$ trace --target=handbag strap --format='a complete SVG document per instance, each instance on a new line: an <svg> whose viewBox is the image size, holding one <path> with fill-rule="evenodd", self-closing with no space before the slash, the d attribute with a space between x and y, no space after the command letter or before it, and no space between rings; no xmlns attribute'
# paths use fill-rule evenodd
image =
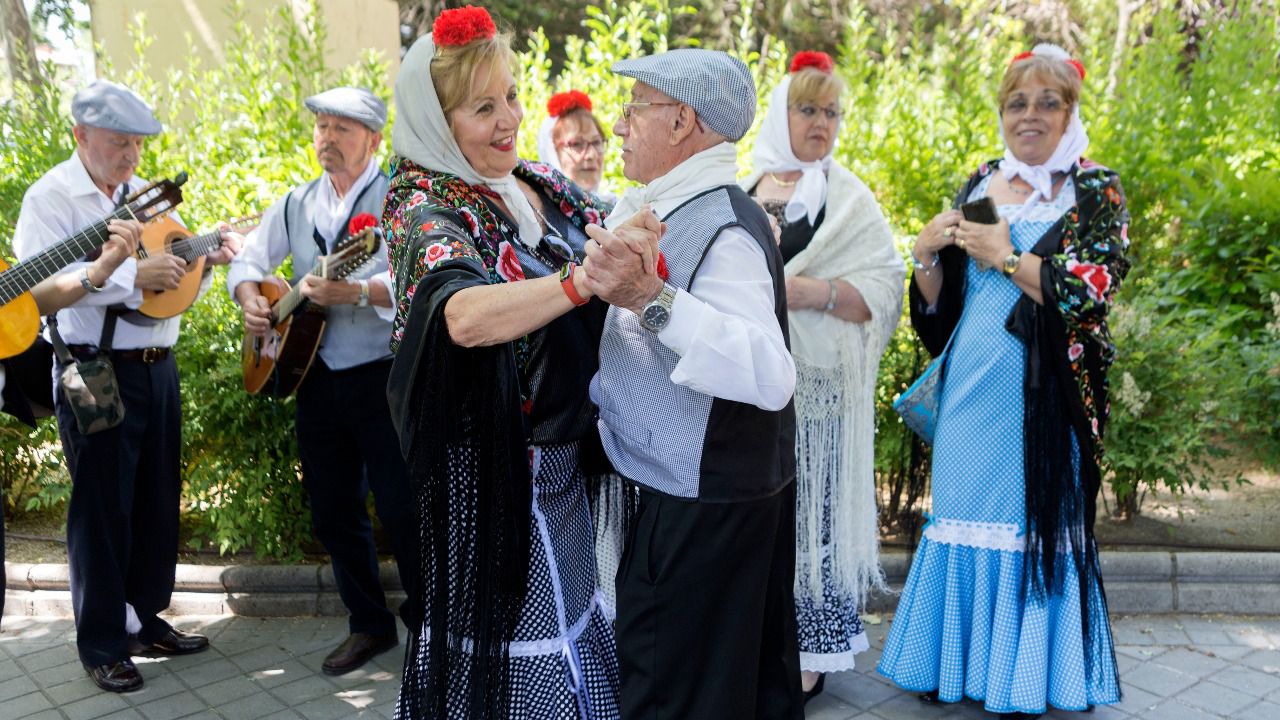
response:
<svg viewBox="0 0 1280 720"><path fill-rule="evenodd" d="M46 319L46 325L49 331L50 340L53 346L58 359L64 366L74 363L75 361L57 328L58 323L55 315L49 315Z"/></svg>

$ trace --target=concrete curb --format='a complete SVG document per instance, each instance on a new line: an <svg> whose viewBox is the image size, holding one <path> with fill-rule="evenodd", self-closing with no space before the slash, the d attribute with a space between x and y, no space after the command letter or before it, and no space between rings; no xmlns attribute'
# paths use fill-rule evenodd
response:
<svg viewBox="0 0 1280 720"><path fill-rule="evenodd" d="M1254 615L1280 615L1280 553L1113 551L1101 555L1110 611L1117 614L1184 613L1216 613ZM168 613L175 615L236 615L257 617L340 616L347 614L336 592L332 570L328 565L271 566L217 566L177 565L173 598ZM72 616L67 565L5 563L8 586L5 615ZM910 558L905 551L895 550L882 553L882 564L892 590L899 592L909 570ZM393 608L404 596L393 563L381 565L381 581ZM898 595L876 594L868 601L868 612L892 611Z"/></svg>

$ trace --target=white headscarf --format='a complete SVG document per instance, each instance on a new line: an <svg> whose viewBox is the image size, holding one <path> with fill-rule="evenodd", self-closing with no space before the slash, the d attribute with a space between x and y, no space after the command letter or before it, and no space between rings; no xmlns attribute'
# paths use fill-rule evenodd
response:
<svg viewBox="0 0 1280 720"><path fill-rule="evenodd" d="M826 201L827 183L827 173L831 164L834 147L824 158L811 162L802 162L795 156L791 144L789 127L788 96L792 75L787 75L771 93L769 106L753 149L753 163L756 170L767 172L786 172L798 170L803 172L785 209L785 216L788 222L794 222L805 216L812 226Z"/></svg>
<svg viewBox="0 0 1280 720"><path fill-rule="evenodd" d="M1053 173L1068 173L1088 149L1089 139L1079 115L1079 101L1077 100L1067 127L1054 152L1047 162L1039 165L1030 165L1016 158L1005 140L1005 153L1000 168L1006 181L1011 182L1019 176L1032 187L1032 191L1019 212L1011 220L1015 220L1038 202L1052 197ZM1066 62L1070 57L1065 50L1051 44L1039 44L1031 52L1035 55L1048 57ZM998 112L998 121L1001 138L1006 137L1002 119Z"/></svg>
<svg viewBox="0 0 1280 720"><path fill-rule="evenodd" d="M539 130L537 140L537 148L540 162L563 172L563 168L559 162L558 153L553 137L554 128L560 117L555 116L548 116L543 122Z"/></svg>
<svg viewBox="0 0 1280 720"><path fill-rule="evenodd" d="M469 184L485 186L498 194L517 221L521 243L528 247L535 247L541 238L541 227L535 212L511 174L498 178L487 178L480 175L464 156L446 122L430 73L430 64L436 51L431 33L417 39L403 59L395 87L395 96L398 112L392 135L392 151L427 169L453 174Z"/></svg>

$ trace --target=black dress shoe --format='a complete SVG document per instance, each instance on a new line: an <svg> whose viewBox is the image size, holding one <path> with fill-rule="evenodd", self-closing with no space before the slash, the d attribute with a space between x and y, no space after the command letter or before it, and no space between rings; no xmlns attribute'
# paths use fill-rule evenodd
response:
<svg viewBox="0 0 1280 720"><path fill-rule="evenodd" d="M165 655L182 655L195 653L208 649L209 643L207 636L185 632L171 628L167 633L150 645L146 645L135 640L130 645L130 655L160 654Z"/></svg>
<svg viewBox="0 0 1280 720"><path fill-rule="evenodd" d="M130 659L127 659L90 668L86 664L85 668L89 676L99 688L106 691L119 693L130 692L141 688L143 684L143 679L137 668Z"/></svg>
<svg viewBox="0 0 1280 720"><path fill-rule="evenodd" d="M933 690L921 693L917 696L920 701L926 704L937 704L941 703L939 690Z"/></svg>
<svg viewBox="0 0 1280 720"><path fill-rule="evenodd" d="M805 705L822 693L824 688L825 674L819 674L818 680L812 688L803 692L804 702Z"/></svg>
<svg viewBox="0 0 1280 720"><path fill-rule="evenodd" d="M362 633L353 633L323 660L321 669L325 674L333 676L345 674L359 668L375 656L398 645L398 636L394 634L379 636Z"/></svg>

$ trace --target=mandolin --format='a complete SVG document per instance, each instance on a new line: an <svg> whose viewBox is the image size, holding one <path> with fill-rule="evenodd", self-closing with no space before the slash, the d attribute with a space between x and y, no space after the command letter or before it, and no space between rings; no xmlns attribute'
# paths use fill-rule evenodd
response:
<svg viewBox="0 0 1280 720"><path fill-rule="evenodd" d="M245 390L252 394L261 392L282 398L292 394L303 381L319 347L327 319L325 308L308 302L301 292L301 282L286 291L276 278L259 283L259 290L271 305L272 328L266 338L246 333L242 347L242 367ZM382 239L381 231L374 225L346 238L337 244L333 252L318 259L309 274L326 279L341 279L359 270L379 249Z"/></svg>
<svg viewBox="0 0 1280 720"><path fill-rule="evenodd" d="M105 218L81 229L73 235L10 267L0 259L0 359L10 357L22 352L35 340L40 328L40 315L30 288L101 247L109 238L108 221L113 220L137 220L145 224L172 211L182 200L181 186L188 180L184 171L171 180L161 180L146 186L128 197L126 202Z"/></svg>
<svg viewBox="0 0 1280 720"><path fill-rule="evenodd" d="M189 264L189 269L180 282L179 287L171 290L143 290L143 303L136 312L154 319L165 319L177 316L188 309L195 301L198 295L205 266L205 256L218 250L223 243L221 231L216 230L196 236L180 224L171 216L166 216L145 227L137 254L140 259L162 253L171 254L180 257ZM256 227L260 214L229 222L231 231L243 233Z"/></svg>

